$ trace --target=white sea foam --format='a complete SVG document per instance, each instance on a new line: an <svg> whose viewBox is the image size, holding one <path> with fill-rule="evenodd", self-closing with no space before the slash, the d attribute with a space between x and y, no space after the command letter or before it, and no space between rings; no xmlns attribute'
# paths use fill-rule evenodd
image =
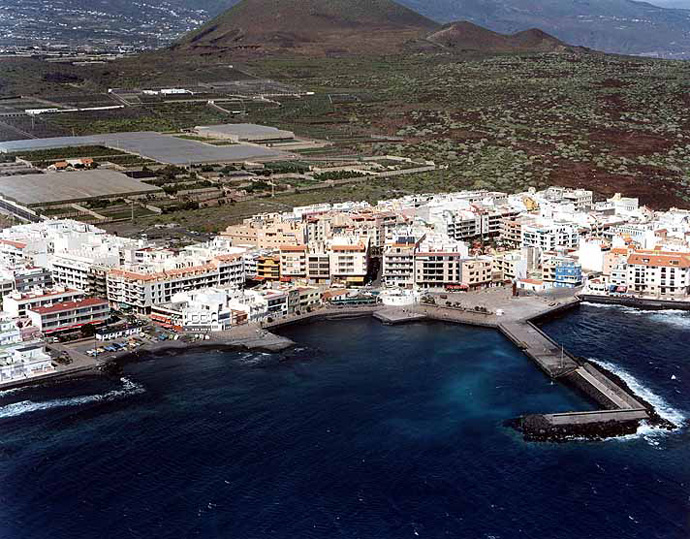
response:
<svg viewBox="0 0 690 539"><path fill-rule="evenodd" d="M668 310L666 311L655 311L650 315L650 319L659 322L672 325L684 329L690 328L690 315L687 311L677 310Z"/></svg>
<svg viewBox="0 0 690 539"><path fill-rule="evenodd" d="M683 425L687 418L684 412L672 407L664 398L658 395L638 381L634 376L624 369L617 365L609 362L595 359L590 360L613 373L623 380L634 393L639 396L654 407L659 416L671 422L675 425L679 427ZM657 428L643 422L638 429L637 434L615 438L618 440L627 440L643 438L651 445L655 446L659 445L658 437L667 433L666 429Z"/></svg>
<svg viewBox="0 0 690 539"><path fill-rule="evenodd" d="M9 404L0 408L0 419L11 418L34 412L55 408L73 407L98 402L107 402L117 400L132 395L143 393L145 390L142 386L125 377L121 378L122 387L103 394L91 395L59 399L37 402L27 400Z"/></svg>
<svg viewBox="0 0 690 539"><path fill-rule="evenodd" d="M245 352L238 360L241 364L249 366L254 366L259 365L266 362L266 355L264 354L253 352Z"/></svg>
<svg viewBox="0 0 690 539"><path fill-rule="evenodd" d="M14 388L0 391L0 398L3 398L20 392L27 389L27 387L17 387L19 388Z"/></svg>
<svg viewBox="0 0 690 539"><path fill-rule="evenodd" d="M609 310L617 309L621 309L622 307L621 305L615 304L601 303L597 303L585 301L584 302L583 300L582 305L593 308L600 309L611 309Z"/></svg>

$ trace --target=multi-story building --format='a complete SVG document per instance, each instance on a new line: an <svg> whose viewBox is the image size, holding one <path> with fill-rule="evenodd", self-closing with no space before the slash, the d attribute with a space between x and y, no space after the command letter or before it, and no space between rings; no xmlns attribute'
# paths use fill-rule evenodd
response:
<svg viewBox="0 0 690 539"><path fill-rule="evenodd" d="M330 259L330 271L332 279L352 286L361 286L365 284L369 269L370 243L368 238L363 238L352 236L340 236L334 238L330 243L328 251Z"/></svg>
<svg viewBox="0 0 690 539"><path fill-rule="evenodd" d="M462 283L462 262L468 255L468 250L465 244L448 238L440 238L436 236L425 239L420 245L416 254L414 263L415 271L415 285L424 288L442 288L451 285L458 285Z"/></svg>
<svg viewBox="0 0 690 539"><path fill-rule="evenodd" d="M303 311L307 310L309 308L316 307L322 303L322 297L321 292L318 288L314 287L299 287L297 288L299 304L299 309Z"/></svg>
<svg viewBox="0 0 690 539"><path fill-rule="evenodd" d="M8 266L4 268L0 268L0 297L4 297L13 291L24 292L39 288L49 288L53 286L53 281L51 272L46 269L35 267L25 264L21 264L13 266Z"/></svg>
<svg viewBox="0 0 690 539"><path fill-rule="evenodd" d="M13 317L17 318L26 316L28 311L40 307L49 307L56 304L82 300L87 296L82 290L67 289L62 287L57 287L52 289L37 289L30 292L23 293L16 291L8 295L3 298L3 309Z"/></svg>
<svg viewBox="0 0 690 539"><path fill-rule="evenodd" d="M49 355L45 353L44 343L36 340L25 342L13 316L8 313L0 312L0 382L4 382L32 377L38 375L53 372L55 368Z"/></svg>
<svg viewBox="0 0 690 539"><path fill-rule="evenodd" d="M265 255L267 256L262 256L257 259L257 267L256 280L263 281L280 281L281 277L281 259L280 255L271 255L273 256Z"/></svg>
<svg viewBox="0 0 690 539"><path fill-rule="evenodd" d="M552 222L541 224L523 224L521 232L522 236L521 241L521 247L534 247L544 251L553 251L557 249L570 248L577 248L579 243L579 234L577 226L569 223L556 223Z"/></svg>
<svg viewBox="0 0 690 539"><path fill-rule="evenodd" d="M493 255L492 272L492 279L498 282L513 281L518 278L526 278L529 267L529 262L528 257L520 250L513 250L511 251L501 252Z"/></svg>
<svg viewBox="0 0 690 539"><path fill-rule="evenodd" d="M15 319L13 318L11 314L4 312L0 312L0 347L17 344L23 341L20 330L17 326Z"/></svg>
<svg viewBox="0 0 690 539"><path fill-rule="evenodd" d="M123 307L127 306L142 314L148 314L153 305L170 302L176 293L214 287L243 287L245 279L243 249L233 254L217 254L210 259L194 257L175 257L167 260L162 264L137 266L111 270L107 273L107 296L112 305Z"/></svg>
<svg viewBox="0 0 690 539"><path fill-rule="evenodd" d="M55 304L43 307L34 307L28 310L27 314L33 325L38 328L45 335L74 330L78 329L86 325L103 323L109 318L110 308L107 300L98 298L87 298L80 300Z"/></svg>
<svg viewBox="0 0 690 539"><path fill-rule="evenodd" d="M557 288L574 288L583 284L583 277L581 265L573 260L560 260L555 267L555 279L554 286Z"/></svg>
<svg viewBox="0 0 690 539"><path fill-rule="evenodd" d="M52 358L46 353L44 343L40 341L22 343L0 348L0 382L7 382L17 380L23 380L36 376L48 374L54 372L56 368L52 361Z"/></svg>
<svg viewBox="0 0 690 539"><path fill-rule="evenodd" d="M425 232L406 227L404 228L395 228L390 231L383 251L382 278L383 282L388 285L409 288L413 287L415 283L415 258L417 250L425 237Z"/></svg>
<svg viewBox="0 0 690 539"><path fill-rule="evenodd" d="M280 265L279 278L290 279L303 279L307 278L308 268L308 247L305 245L297 245L287 246L280 247Z"/></svg>
<svg viewBox="0 0 690 539"><path fill-rule="evenodd" d="M593 192L588 190L580 189L573 189L561 187L549 187L548 189L540 194L544 199L551 202L566 203L572 204L577 212L585 212L592 208L593 204Z"/></svg>
<svg viewBox="0 0 690 539"><path fill-rule="evenodd" d="M296 220L284 220L276 215L271 215L245 220L244 224L229 226L221 235L230 239L233 245L240 246L249 245L261 249L278 249L282 246L289 245L304 244L306 240L304 224Z"/></svg>
<svg viewBox="0 0 690 539"><path fill-rule="evenodd" d="M285 316L289 313L289 294L287 291L273 290L266 290L261 292L262 295L267 305L267 317L278 318Z"/></svg>
<svg viewBox="0 0 690 539"><path fill-rule="evenodd" d="M14 266L24 264L31 261L30 253L26 242L9 239L4 239L0 238L0 258L6 266Z"/></svg>
<svg viewBox="0 0 690 539"><path fill-rule="evenodd" d="M461 283L467 286L471 289L475 289L487 286L492 282L492 273L493 261L491 257L483 256L470 258L462 260L461 275Z"/></svg>
<svg viewBox="0 0 690 539"><path fill-rule="evenodd" d="M690 294L690 253L677 253L658 251L635 251L629 255L627 262L627 285L629 290L639 294L663 297L683 297Z"/></svg>
<svg viewBox="0 0 690 539"><path fill-rule="evenodd" d="M516 219L506 219L502 221L501 230L499 237L500 241L505 245L515 248L522 246L522 226L526 219L520 218Z"/></svg>
<svg viewBox="0 0 690 539"><path fill-rule="evenodd" d="M310 244L309 251L307 254L307 276L309 281L318 284L323 284L331 280L330 265L330 256L323 245L316 245Z"/></svg>

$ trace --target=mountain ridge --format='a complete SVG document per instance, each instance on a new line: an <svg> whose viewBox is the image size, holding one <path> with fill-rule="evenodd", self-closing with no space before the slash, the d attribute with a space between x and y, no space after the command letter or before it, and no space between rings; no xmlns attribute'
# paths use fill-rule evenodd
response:
<svg viewBox="0 0 690 539"><path fill-rule="evenodd" d="M448 23L462 19L503 34L512 34L532 28L538 28L562 41L574 45L611 53L682 58L690 57L690 10L672 9L632 0L598 0L594 1L566 0L399 0L403 4L441 23Z"/></svg>
<svg viewBox="0 0 690 539"><path fill-rule="evenodd" d="M539 29L534 28L512 34L501 34L467 21L456 21L445 25L439 30L427 36L426 40L442 47L447 50L456 51L473 51L507 53L527 52L531 53L540 52L576 52L578 48L572 47Z"/></svg>
<svg viewBox="0 0 690 539"><path fill-rule="evenodd" d="M392 0L243 0L225 12L184 37L171 49L195 55L221 55L246 56L288 54L323 56L358 54L380 55L407 52L448 52L475 51L491 53L509 53L570 52L581 51L536 28L532 28L508 35L495 32L466 21L456 21L443 26Z"/></svg>
<svg viewBox="0 0 690 539"><path fill-rule="evenodd" d="M405 42L440 28L439 24L402 5L391 0L243 0L197 30L183 37L173 48L203 54L226 53L268 54L281 51L289 51L316 56L349 53L376 53L396 52Z"/></svg>

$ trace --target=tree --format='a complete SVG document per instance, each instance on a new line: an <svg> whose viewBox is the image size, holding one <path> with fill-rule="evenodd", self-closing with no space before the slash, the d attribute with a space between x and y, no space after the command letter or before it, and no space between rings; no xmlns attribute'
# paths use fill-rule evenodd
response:
<svg viewBox="0 0 690 539"><path fill-rule="evenodd" d="M92 324L85 324L85 325L81 327L81 332L83 337L86 338L94 337L96 333L96 329L94 325Z"/></svg>

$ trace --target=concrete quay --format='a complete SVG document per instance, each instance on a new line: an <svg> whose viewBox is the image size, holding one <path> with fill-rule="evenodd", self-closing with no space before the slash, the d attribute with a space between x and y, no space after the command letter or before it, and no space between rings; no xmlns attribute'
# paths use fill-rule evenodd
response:
<svg viewBox="0 0 690 539"><path fill-rule="evenodd" d="M501 332L518 347L548 376L573 388L586 395L603 409L593 412L577 412L554 414L536 414L518 419L518 427L528 440L565 440L580 436L595 438L634 433L642 420L650 420L654 413L631 392L592 364L579 360L555 342L536 326L535 322L576 307L580 302L573 292L556 296L539 296L531 295L514 298L508 289L500 288L459 295L446 305L416 305L412 307L384 307L380 306L320 309L311 313L293 316L263 325L264 329L275 329L286 325L311 321L370 316L386 324L401 324L425 320L434 320L496 329Z"/></svg>
<svg viewBox="0 0 690 539"><path fill-rule="evenodd" d="M576 358L537 327L536 322L576 307L581 301L572 290L569 294L553 296L530 295L513 298L508 289L492 289L478 293L469 293L450 299L445 306L419 305L414 312L423 313L430 319L493 328L500 331L519 348L549 377L572 387L597 403L603 409L592 412L575 412L555 414L535 414L518 418L516 426L524 435L525 439L539 441L563 441L578 437L593 438L597 439L634 433L642 421L654 420L657 416L654 410L646 403L641 402L629 389L590 363ZM496 314L499 309L503 311L501 317ZM462 307L456 307L459 298Z"/></svg>
<svg viewBox="0 0 690 539"><path fill-rule="evenodd" d="M600 423L608 419L616 421L638 421L648 418L648 413L643 407L639 409L624 410L602 411L576 412L555 414L547 414L544 416L552 426L584 425L588 425Z"/></svg>
<svg viewBox="0 0 690 539"><path fill-rule="evenodd" d="M373 317L385 324L401 324L427 320L434 320L495 329L500 331L529 357L546 375L579 391L601 406L599 411L526 415L510 422L527 440L544 441L562 441L580 437L597 439L634 433L642 420L664 425L652 407L634 395L624 383L599 367L574 357L540 330L534 322L575 307L581 302L573 293L542 296L528 295L513 299L508 289L501 288L463 294L442 305L417 305L410 307L359 306L355 307L327 307L261 324L255 323L208 335L194 341L184 337L177 340L149 341L138 349L91 358L83 352L93 345L93 341L67 345L51 345L55 352L69 354L74 362L49 375L0 384L0 389L36 383L56 377L96 371L109 363L132 355L179 352L196 349L240 349L278 352L292 347L295 343L271 331L293 324L364 317Z"/></svg>
<svg viewBox="0 0 690 539"><path fill-rule="evenodd" d="M373 317L385 324L390 325L394 325L413 322L426 320L427 316L424 314L401 309L385 309L373 312Z"/></svg>
<svg viewBox="0 0 690 539"><path fill-rule="evenodd" d="M584 302L599 304L617 305L650 310L667 310L671 309L678 310L690 310L690 301L663 299L648 298L642 297L625 297L607 296L592 294L579 294L579 299Z"/></svg>
<svg viewBox="0 0 690 539"><path fill-rule="evenodd" d="M499 324L498 329L510 340L538 365L540 369L553 379L569 374L578 369L578 362L534 325L525 321L516 321Z"/></svg>

